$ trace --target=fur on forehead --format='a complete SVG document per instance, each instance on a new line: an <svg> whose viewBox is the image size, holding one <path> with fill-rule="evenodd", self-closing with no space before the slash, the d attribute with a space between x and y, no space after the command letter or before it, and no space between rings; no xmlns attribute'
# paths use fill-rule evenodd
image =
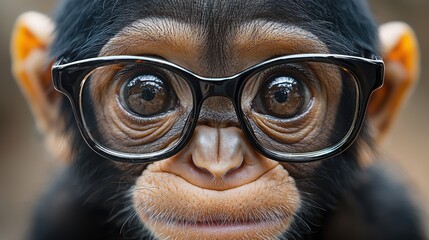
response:
<svg viewBox="0 0 429 240"><path fill-rule="evenodd" d="M96 56L109 39L126 26L139 19L150 17L169 18L193 24L197 24L207 31L208 39L207 45L215 51L220 48L221 41L226 41L221 36L226 36L227 32L244 22L255 19L262 19L275 22L294 24L318 36L328 47L333 52L337 53L356 54L363 50L377 53L378 47L377 30L365 0L337 0L333 1L317 0L256 0L252 1L242 0L235 1L215 0L202 0L198 1L188 0L90 0L86 1L76 0L63 0L56 12L55 20L56 24L56 40L53 45L51 54L56 58L65 56L72 60Z"/></svg>

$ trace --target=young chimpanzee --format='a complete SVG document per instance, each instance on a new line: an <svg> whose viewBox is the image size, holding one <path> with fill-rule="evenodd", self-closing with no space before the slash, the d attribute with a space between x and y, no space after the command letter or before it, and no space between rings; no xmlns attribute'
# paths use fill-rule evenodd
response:
<svg viewBox="0 0 429 240"><path fill-rule="evenodd" d="M47 141L61 159L69 160L69 165L39 204L28 239L412 239L424 239L418 214L404 187L387 174L381 165L373 162L377 157L375 145L388 130L399 103L417 76L418 56L412 30L403 23L393 23L377 28L363 0L256 0L252 1L212 0L65 0L60 4L54 20L33 12L22 15L16 25L12 45L15 74L31 106L39 127L47 136ZM382 86L385 74L385 86L368 101L373 91Z"/></svg>

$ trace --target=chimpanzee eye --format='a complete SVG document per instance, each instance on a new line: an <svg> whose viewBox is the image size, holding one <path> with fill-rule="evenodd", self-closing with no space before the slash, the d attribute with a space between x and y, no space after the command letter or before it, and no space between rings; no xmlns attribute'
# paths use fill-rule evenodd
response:
<svg viewBox="0 0 429 240"><path fill-rule="evenodd" d="M272 116L278 118L292 118L298 115L304 111L310 102L310 91L303 81L301 81L295 76L290 76L286 75L276 75L269 78L263 83L259 90L257 95L253 101L252 108L259 113Z"/></svg>
<svg viewBox="0 0 429 240"><path fill-rule="evenodd" d="M162 114L174 108L177 104L177 98L168 81L161 76L156 74L143 74L131 78L122 85L121 92L121 101L125 108L134 113L142 117L149 117Z"/></svg>

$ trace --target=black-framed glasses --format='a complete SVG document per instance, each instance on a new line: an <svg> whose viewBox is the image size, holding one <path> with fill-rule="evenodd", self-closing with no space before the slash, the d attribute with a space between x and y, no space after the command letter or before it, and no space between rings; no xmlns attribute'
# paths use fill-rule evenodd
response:
<svg viewBox="0 0 429 240"><path fill-rule="evenodd" d="M352 56L332 54L298 54L279 57L262 62L230 77L214 78L203 77L173 63L158 58L141 56L116 56L98 57L67 63L62 59L54 65L52 70L55 88L67 96L71 102L79 128L85 140L94 151L107 158L124 162L141 163L159 160L172 156L181 150L190 139L198 121L200 109L205 99L212 96L225 96L232 101L242 130L248 139L259 152L267 157L278 161L291 162L306 162L328 158L340 153L350 146L355 139L363 122L368 100L372 92L383 84L384 65L382 60L376 57L372 59Z"/></svg>

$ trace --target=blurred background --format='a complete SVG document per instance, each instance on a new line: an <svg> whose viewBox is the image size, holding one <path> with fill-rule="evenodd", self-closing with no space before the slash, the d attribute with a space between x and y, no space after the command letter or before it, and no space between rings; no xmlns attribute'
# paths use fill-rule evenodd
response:
<svg viewBox="0 0 429 240"><path fill-rule="evenodd" d="M16 0L10 1L0 0L0 240L7 239L22 239L28 226L29 219L36 202L61 167L59 163L55 162L45 149L42 136L38 133L30 112L10 72L11 66L9 58L9 42L13 24L19 14L29 10L34 10L49 14L53 11L56 0ZM415 30L421 46L422 66L422 73L420 82L414 94L409 100L396 124L393 132L383 148L385 153L391 157L416 196L425 212L429 208L429 191L429 157L429 142L429 37L428 22L429 0L370 0L370 4L378 22L382 23L394 20L400 20L409 23Z"/></svg>

